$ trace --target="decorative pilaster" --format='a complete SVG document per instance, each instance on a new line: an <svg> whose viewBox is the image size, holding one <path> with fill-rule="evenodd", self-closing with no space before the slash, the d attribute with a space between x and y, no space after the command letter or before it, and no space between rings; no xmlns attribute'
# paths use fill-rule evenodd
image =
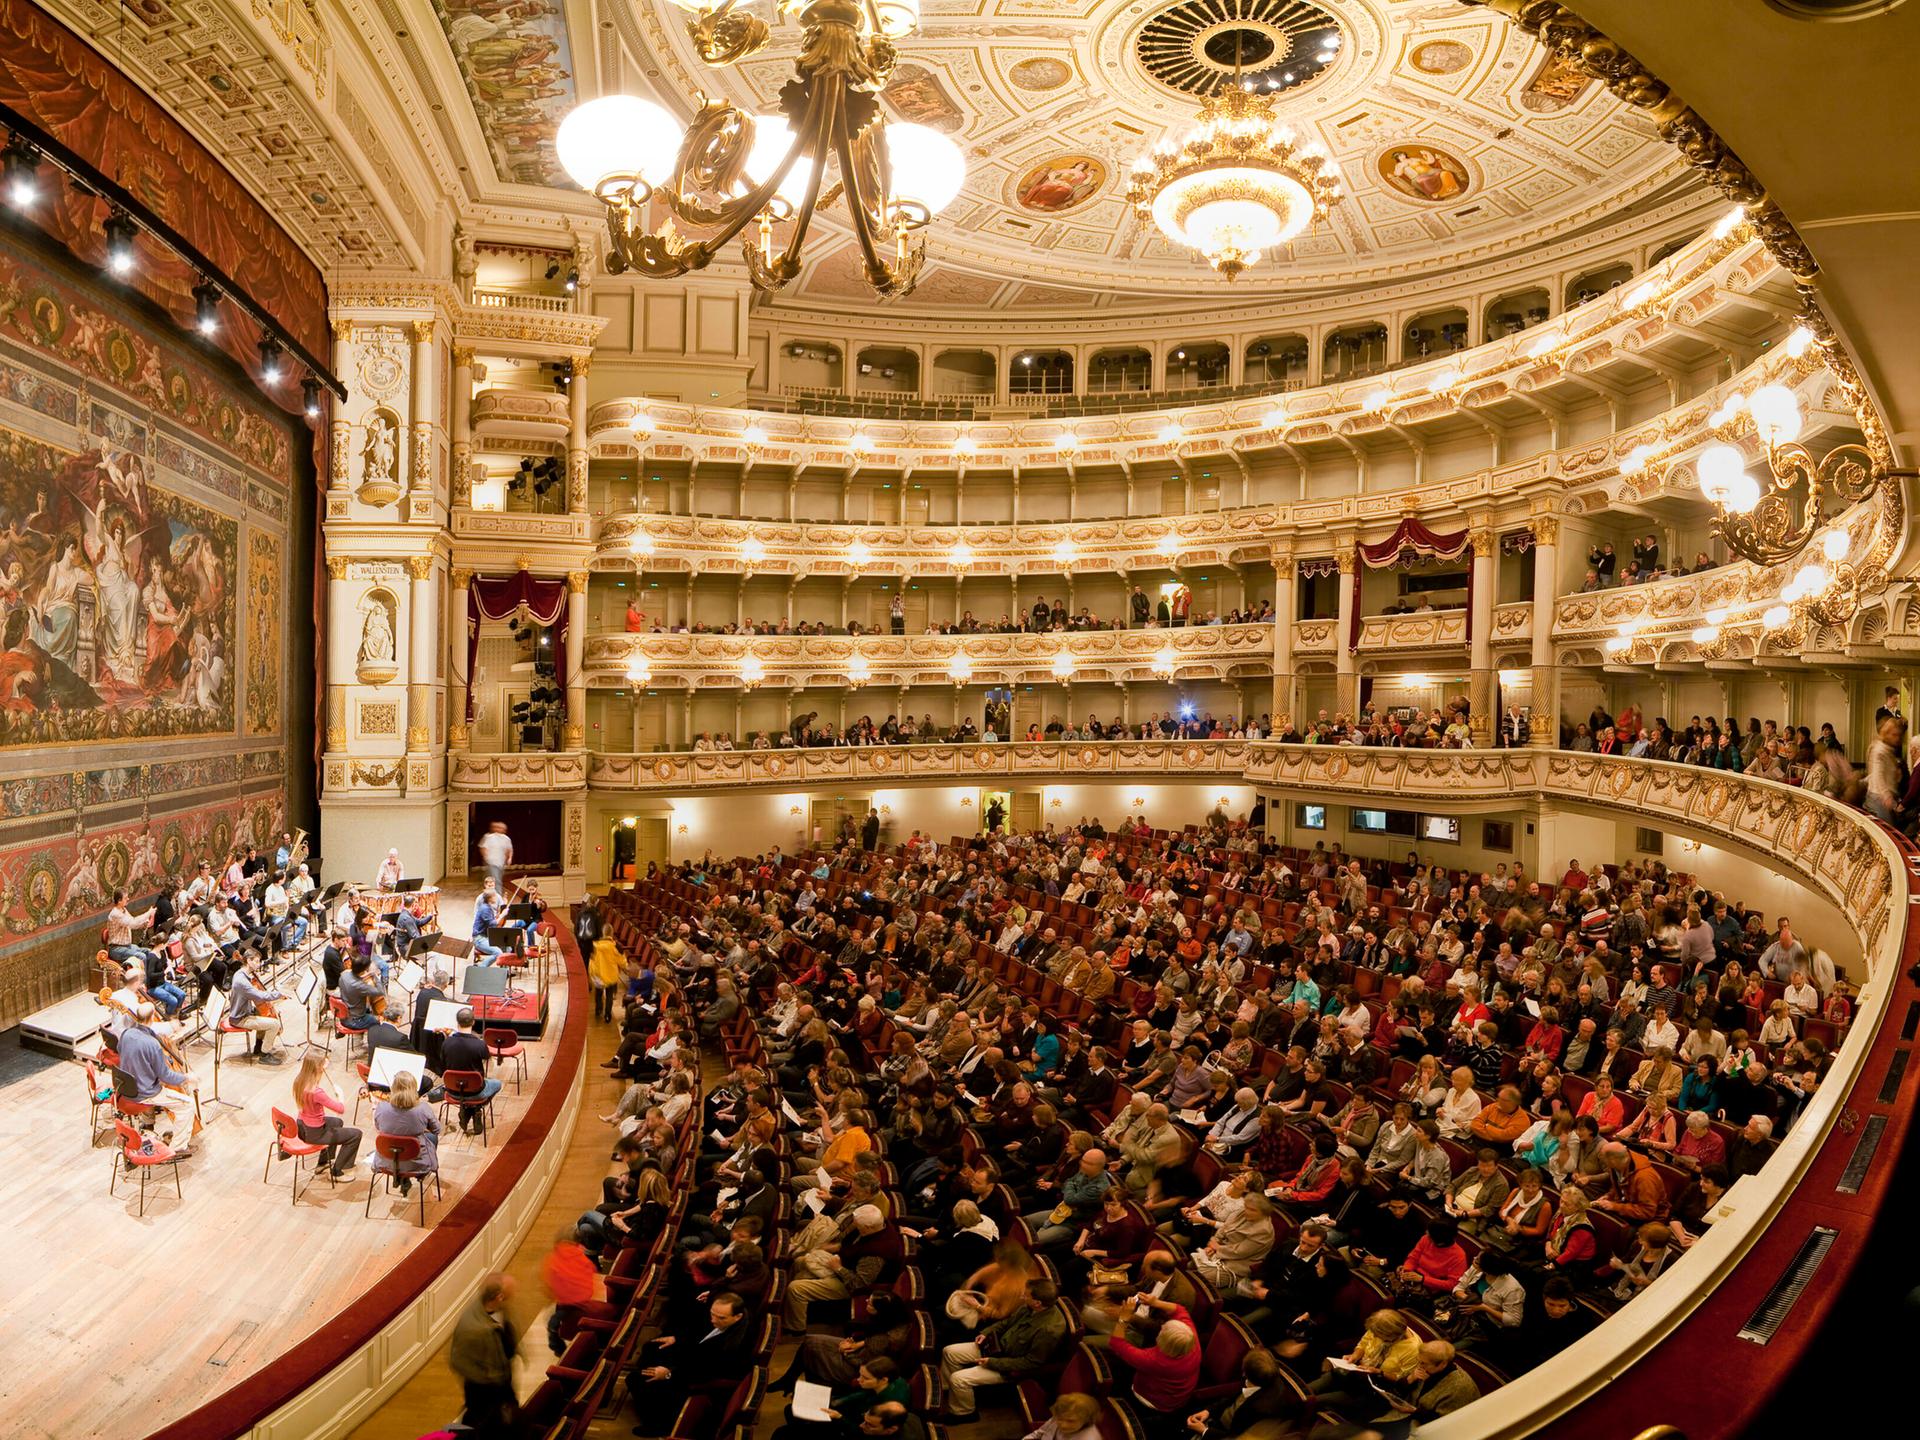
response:
<svg viewBox="0 0 1920 1440"><path fill-rule="evenodd" d="M349 450L351 439L351 424L345 417L339 405L331 409L328 487L333 490L346 490L350 476ZM351 375L355 332L354 322L350 319L337 319L332 322L333 345L332 366L335 375L343 378Z"/></svg>
<svg viewBox="0 0 1920 1440"><path fill-rule="evenodd" d="M1292 715L1294 682L1293 622L1297 607L1295 587L1297 574L1295 557L1292 549L1275 546L1270 554L1275 573L1274 592L1275 614L1273 644L1271 707L1269 713L1276 727Z"/></svg>
<svg viewBox="0 0 1920 1440"><path fill-rule="evenodd" d="M356 681L355 666L358 639L349 581L349 561L343 556L330 556L325 560L328 573L327 644L325 663L326 685L326 748L328 752L343 752L347 748L346 703L348 688Z"/></svg>
<svg viewBox="0 0 1920 1440"><path fill-rule="evenodd" d="M436 323L431 319L412 321L411 400L411 446L409 488L416 493L432 494L434 490L432 469L435 408L434 382L435 356L434 336Z"/></svg>
<svg viewBox="0 0 1920 1440"><path fill-rule="evenodd" d="M451 504L458 506L470 504L473 455L471 440L471 416L475 355L471 348L455 347L452 354L450 422L451 426Z"/></svg>
<svg viewBox="0 0 1920 1440"><path fill-rule="evenodd" d="M410 754L424 754L432 748L432 715L435 637L438 599L435 582L435 558L431 555L409 556L405 563L410 582L409 596L408 711L405 746Z"/></svg>
<svg viewBox="0 0 1920 1440"><path fill-rule="evenodd" d="M448 664L450 720L448 734L449 749L466 750L470 748L470 735L467 723L466 706L468 692L467 657L467 621L470 592L474 574L471 570L457 569L450 572L451 594L448 630L449 650ZM450 851L450 864L454 852Z"/></svg>
<svg viewBox="0 0 1920 1440"><path fill-rule="evenodd" d="M1336 541L1336 561L1339 573L1337 630L1335 635L1336 677L1335 713L1351 720L1357 716L1359 696L1357 656L1351 646L1356 600L1353 579L1359 564L1354 537L1346 536Z"/></svg>
<svg viewBox="0 0 1920 1440"><path fill-rule="evenodd" d="M590 357L582 356L572 362L572 378L569 388L570 420L568 446L567 491L569 513L584 513L588 505L587 378L590 371Z"/></svg>
<svg viewBox="0 0 1920 1440"><path fill-rule="evenodd" d="M1470 726L1472 743L1477 747L1491 745L1494 734L1494 678L1491 666L1493 613L1497 596L1497 538L1487 517L1477 517L1469 537L1472 556L1472 597L1470 615Z"/></svg>
<svg viewBox="0 0 1920 1440"><path fill-rule="evenodd" d="M568 601L568 631L565 644L568 673L566 689L566 717L563 746L566 750L577 751L585 748L586 686L584 672L584 654L587 622L586 601L589 573L585 571L572 571L567 575Z"/></svg>
<svg viewBox="0 0 1920 1440"><path fill-rule="evenodd" d="M1555 617L1559 570L1557 546L1559 522L1556 516L1543 515L1532 518L1534 542L1531 647L1531 746L1550 749L1558 745L1560 717L1559 672L1554 662L1553 627Z"/></svg>

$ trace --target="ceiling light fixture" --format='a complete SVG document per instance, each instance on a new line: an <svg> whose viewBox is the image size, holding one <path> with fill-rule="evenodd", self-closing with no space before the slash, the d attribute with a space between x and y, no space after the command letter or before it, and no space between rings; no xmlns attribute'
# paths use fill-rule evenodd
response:
<svg viewBox="0 0 1920 1440"><path fill-rule="evenodd" d="M1236 31L1233 81L1202 102L1196 125L1177 140L1170 136L1134 160L1128 198L1141 218L1150 220L1170 242L1196 251L1229 281L1277 247L1324 219L1344 196L1337 167L1318 142L1303 143L1277 118L1277 94L1255 89L1241 78L1239 35Z"/></svg>
<svg viewBox="0 0 1920 1440"><path fill-rule="evenodd" d="M4 187L8 203L18 209L29 209L38 199L40 189L38 172L39 154L18 136L13 136L0 154L0 182Z"/></svg>
<svg viewBox="0 0 1920 1440"><path fill-rule="evenodd" d="M276 383L283 377L284 365L282 350L278 341L273 336L266 336L259 341L260 371L262 380L269 384Z"/></svg>
<svg viewBox="0 0 1920 1440"><path fill-rule="evenodd" d="M303 402L303 415L310 420L318 420L322 413L322 388L318 380L310 376L303 379L301 383Z"/></svg>
<svg viewBox="0 0 1920 1440"><path fill-rule="evenodd" d="M863 541L856 540L850 545L848 555L851 563L856 569L866 566L872 560L872 551L868 544Z"/></svg>
<svg viewBox="0 0 1920 1440"><path fill-rule="evenodd" d="M911 238L957 197L965 176L965 156L950 138L925 126L889 121L875 98L893 76L897 41L917 30L919 0L793 0L802 27L797 76L783 90L784 115L755 117L726 102L708 100L684 129L664 107L638 97L611 94L579 106L566 116L555 138L556 155L567 174L604 204L610 240L607 270L673 278L701 268L752 223L758 231L743 244L749 276L758 289L775 293L801 273L801 247L820 201L843 198L868 283L883 296L907 295L920 277L926 245ZM709 67L730 67L761 51L771 38L770 26L735 0L674 0L691 13L685 23L696 50ZM659 200L671 217L657 232L646 229L648 201ZM775 252L773 225L793 221L785 247ZM713 234L690 242L673 222ZM828 161L839 163L838 183L824 187Z"/></svg>

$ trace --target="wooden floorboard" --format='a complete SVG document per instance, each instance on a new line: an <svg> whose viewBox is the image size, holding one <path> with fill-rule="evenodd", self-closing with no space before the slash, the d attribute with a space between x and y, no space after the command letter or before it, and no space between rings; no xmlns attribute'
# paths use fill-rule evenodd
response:
<svg viewBox="0 0 1920 1440"><path fill-rule="evenodd" d="M336 1191L322 1181L290 1204L291 1162L276 1162L263 1184L272 1107L287 1109L304 1027L295 1020L281 1067L234 1063L235 1036L221 1067L221 1092L246 1107L231 1111L202 1099L208 1127L180 1171L181 1199L164 1171L149 1178L145 1217L138 1217L138 1179L123 1180L109 1199L110 1147L88 1147L84 1070L71 1062L36 1068L0 1088L0 1213L7 1229L0 1278L0 1339L10 1360L0 1377L0 1433L12 1440L131 1439L196 1408L314 1332L354 1297L374 1287L421 1237L417 1200L375 1198L372 1219L362 1216L371 1183L363 1164L371 1154L371 1106L361 1106L362 1164ZM491 1149L453 1132L440 1145L445 1199L428 1203L429 1226L465 1192L518 1121L526 1103L507 1078L496 1106L498 1125ZM528 1097L543 1077L568 1004L564 973L554 968L547 1039L529 1046ZM356 1084L337 1038L330 1077L351 1111ZM213 1090L211 1049L195 1044L188 1053L206 1096ZM448 898L446 925L463 929L472 904Z"/></svg>

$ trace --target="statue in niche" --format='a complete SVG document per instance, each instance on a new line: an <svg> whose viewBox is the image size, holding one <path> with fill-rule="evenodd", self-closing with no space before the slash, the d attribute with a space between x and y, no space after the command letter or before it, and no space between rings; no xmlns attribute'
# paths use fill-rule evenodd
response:
<svg viewBox="0 0 1920 1440"><path fill-rule="evenodd" d="M395 662L395 642L392 622L386 605L376 597L368 607L359 652L359 664L364 667L392 666Z"/></svg>
<svg viewBox="0 0 1920 1440"><path fill-rule="evenodd" d="M366 428L367 432L363 455L365 465L364 482L397 486L397 428L383 411L375 411L368 419Z"/></svg>
<svg viewBox="0 0 1920 1440"><path fill-rule="evenodd" d="M456 225L453 242L454 251L453 270L456 285L463 299L471 302L473 288L478 269L475 237Z"/></svg>

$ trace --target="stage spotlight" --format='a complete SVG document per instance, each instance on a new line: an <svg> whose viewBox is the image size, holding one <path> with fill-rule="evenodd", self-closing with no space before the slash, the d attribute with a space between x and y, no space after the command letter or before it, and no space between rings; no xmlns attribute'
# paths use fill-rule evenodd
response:
<svg viewBox="0 0 1920 1440"><path fill-rule="evenodd" d="M303 410L307 419L320 419L322 411L321 388L319 381L311 376L302 380Z"/></svg>
<svg viewBox="0 0 1920 1440"><path fill-rule="evenodd" d="M259 349L262 379L268 383L277 383L283 376L283 359L280 344L274 337L268 336L259 341Z"/></svg>
<svg viewBox="0 0 1920 1440"><path fill-rule="evenodd" d="M117 211L108 217L103 227L106 238L108 268L114 275L123 277L131 273L136 260L134 242L137 231L133 221L123 213Z"/></svg>
<svg viewBox="0 0 1920 1440"><path fill-rule="evenodd" d="M221 292L213 283L204 281L195 286L192 291L196 312L196 327L201 335L210 337L218 331L220 325L219 308Z"/></svg>

